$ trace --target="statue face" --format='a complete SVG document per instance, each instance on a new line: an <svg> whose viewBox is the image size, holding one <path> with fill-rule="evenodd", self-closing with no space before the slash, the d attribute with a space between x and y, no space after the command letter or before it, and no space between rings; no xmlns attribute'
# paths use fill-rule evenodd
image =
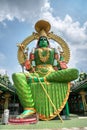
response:
<svg viewBox="0 0 87 130"><path fill-rule="evenodd" d="M48 42L47 38L43 36L43 38L42 36L39 40L39 44L38 42L39 46L40 47L48 47Z"/></svg>

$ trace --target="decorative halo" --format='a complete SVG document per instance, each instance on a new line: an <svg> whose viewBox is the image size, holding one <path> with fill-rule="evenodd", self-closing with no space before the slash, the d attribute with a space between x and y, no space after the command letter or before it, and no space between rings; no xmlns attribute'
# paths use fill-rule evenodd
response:
<svg viewBox="0 0 87 130"><path fill-rule="evenodd" d="M21 65L25 62L25 58L24 53L26 46L32 42L34 40L39 39L39 36L41 35L39 35L42 30L44 30L47 34L48 32L48 36L50 40L51 39L55 41L62 47L64 54L64 58L67 64L69 62L70 56L70 51L68 46L66 42L60 37L50 32L49 31L51 27L51 24L50 26L49 22L42 20L38 21L35 25L35 28L38 33L34 33L30 36L25 39L22 43L17 46L19 46L18 51L18 60Z"/></svg>

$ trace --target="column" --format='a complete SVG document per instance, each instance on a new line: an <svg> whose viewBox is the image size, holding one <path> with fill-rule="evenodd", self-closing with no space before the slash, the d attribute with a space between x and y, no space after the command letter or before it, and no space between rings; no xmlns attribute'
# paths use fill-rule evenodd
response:
<svg viewBox="0 0 87 130"><path fill-rule="evenodd" d="M82 98L82 101L84 109L84 114L87 115L87 106L85 97L86 93L85 91L81 91L79 92Z"/></svg>
<svg viewBox="0 0 87 130"><path fill-rule="evenodd" d="M4 97L5 95L5 98L4 109L8 109L8 106L10 94L9 93L5 93Z"/></svg>

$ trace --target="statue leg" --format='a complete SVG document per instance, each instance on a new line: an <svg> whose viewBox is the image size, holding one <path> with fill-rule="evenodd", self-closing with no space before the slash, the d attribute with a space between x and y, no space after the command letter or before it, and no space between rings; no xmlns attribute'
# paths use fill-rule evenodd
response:
<svg viewBox="0 0 87 130"><path fill-rule="evenodd" d="M46 75L46 80L50 82L69 82L74 80L78 78L79 73L77 69L71 68L73 69L65 69L57 71L50 73L47 77Z"/></svg>
<svg viewBox="0 0 87 130"><path fill-rule="evenodd" d="M27 85L26 75L23 73L14 73L12 76L13 82L14 80L14 85L16 89L16 91L18 95L20 101L24 109L24 112L19 116L17 117L20 118L24 118L34 113L35 113L34 105L34 101L33 101L31 89L29 85L28 83Z"/></svg>

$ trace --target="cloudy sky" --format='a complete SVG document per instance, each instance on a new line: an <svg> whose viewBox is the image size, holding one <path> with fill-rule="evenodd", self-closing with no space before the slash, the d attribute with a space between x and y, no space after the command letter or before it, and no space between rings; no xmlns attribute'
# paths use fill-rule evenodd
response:
<svg viewBox="0 0 87 130"><path fill-rule="evenodd" d="M0 0L0 73L4 73L7 72L11 79L11 77L12 73L21 71L21 68L18 62L17 57L17 52L18 48L17 47L17 43L21 43L25 38L32 34L32 32L35 32L34 26L37 20L44 19L49 21L51 25L51 30L56 34L60 36L67 42L70 49L71 55L70 60L68 65L71 69L73 67L78 68L79 72L83 71L87 73L87 0Z"/></svg>

